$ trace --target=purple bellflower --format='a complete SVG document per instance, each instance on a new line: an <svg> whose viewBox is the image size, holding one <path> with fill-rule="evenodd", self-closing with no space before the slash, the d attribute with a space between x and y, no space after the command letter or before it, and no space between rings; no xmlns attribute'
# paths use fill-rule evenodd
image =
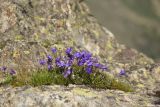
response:
<svg viewBox="0 0 160 107"><path fill-rule="evenodd" d="M59 61L55 63L57 64L56 65L59 67L65 67L66 65L64 61Z"/></svg>
<svg viewBox="0 0 160 107"><path fill-rule="evenodd" d="M39 64L41 65L45 65L46 63L46 61L41 59L40 61L39 59Z"/></svg>
<svg viewBox="0 0 160 107"><path fill-rule="evenodd" d="M80 52L76 52L75 54L74 52L74 57L77 58L81 58L82 56Z"/></svg>
<svg viewBox="0 0 160 107"><path fill-rule="evenodd" d="M92 66L87 66L86 68L86 72L89 74L93 73L92 72Z"/></svg>
<svg viewBox="0 0 160 107"><path fill-rule="evenodd" d="M72 66L73 62L73 60L68 60L65 65L65 67L69 67Z"/></svg>
<svg viewBox="0 0 160 107"><path fill-rule="evenodd" d="M124 69L121 69L120 73L118 74L120 75L123 76L121 75L126 75L126 73Z"/></svg>
<svg viewBox="0 0 160 107"><path fill-rule="evenodd" d="M68 68L64 73L64 77L67 78L72 72L72 68Z"/></svg>
<svg viewBox="0 0 160 107"><path fill-rule="evenodd" d="M4 66L0 69L4 72L5 72L7 68L8 67Z"/></svg>
<svg viewBox="0 0 160 107"><path fill-rule="evenodd" d="M12 75L12 76L16 74L16 71L12 69L10 71L10 75Z"/></svg>
<svg viewBox="0 0 160 107"><path fill-rule="evenodd" d="M52 53L56 53L57 51L57 49L55 48L51 48Z"/></svg>
<svg viewBox="0 0 160 107"><path fill-rule="evenodd" d="M48 60L52 60L52 56L49 55L47 56Z"/></svg>
<svg viewBox="0 0 160 107"><path fill-rule="evenodd" d="M53 67L52 65L48 65L48 71L50 71L54 68Z"/></svg>
<svg viewBox="0 0 160 107"><path fill-rule="evenodd" d="M60 62L61 58L59 57L57 57L55 61L55 63Z"/></svg>
<svg viewBox="0 0 160 107"><path fill-rule="evenodd" d="M93 64L93 62L89 60L87 63L87 66L92 66Z"/></svg>
<svg viewBox="0 0 160 107"><path fill-rule="evenodd" d="M72 51L72 48L70 47L68 48L67 48L65 52L66 52L67 55L70 55Z"/></svg>
<svg viewBox="0 0 160 107"><path fill-rule="evenodd" d="M97 68L100 68L101 66L102 65L98 63L94 63L93 66Z"/></svg>
<svg viewBox="0 0 160 107"><path fill-rule="evenodd" d="M78 61L78 66L81 66L85 64L86 60L85 59L81 59L79 60Z"/></svg>
<svg viewBox="0 0 160 107"><path fill-rule="evenodd" d="M73 53L71 53L73 49L70 47L68 48L67 48L65 52L66 52L67 56L72 60L74 60L74 55L71 54Z"/></svg>
<svg viewBox="0 0 160 107"><path fill-rule="evenodd" d="M89 60L92 56L92 54L88 52L87 51L84 55L86 60Z"/></svg>
<svg viewBox="0 0 160 107"><path fill-rule="evenodd" d="M52 56L50 55L48 55L47 58L48 59L47 62L49 64L51 64L53 59L52 60Z"/></svg>
<svg viewBox="0 0 160 107"><path fill-rule="evenodd" d="M105 70L109 69L106 67L108 66L103 65L100 67L100 69Z"/></svg>

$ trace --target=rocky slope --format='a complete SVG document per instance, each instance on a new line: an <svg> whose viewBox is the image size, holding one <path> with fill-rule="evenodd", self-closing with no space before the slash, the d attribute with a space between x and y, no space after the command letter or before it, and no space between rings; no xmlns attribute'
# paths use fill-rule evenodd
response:
<svg viewBox="0 0 160 107"><path fill-rule="evenodd" d="M128 46L133 47L143 52L149 56L157 60L160 56L159 55L160 47L159 49L160 42L159 44L160 38L160 29L159 31L160 23L160 1L158 0L140 0L142 1L136 0L100 0L100 2L97 2L97 0L85 0L88 4L92 12L91 12L98 20L101 24L105 26L114 33L116 37L119 41L120 42L127 45Z"/></svg>
<svg viewBox="0 0 160 107"><path fill-rule="evenodd" d="M118 76L120 69L125 68L127 76L122 78L124 78L131 83L134 87L135 92L127 93L116 90L101 90L91 89L84 86L74 86L72 85L68 87L60 86L48 86L34 87L26 86L22 87L0 86L0 106L5 107L52 107L58 106L81 107L89 106L102 107L110 106L115 107L142 106L157 106L160 104L159 97L159 87L160 65L154 63L154 61L143 54L119 44L116 40L113 34L103 27L98 24L95 18L90 15L88 7L80 0L50 0L46 1L42 0L0 0L0 50L0 66L4 65L15 69L17 73L21 73L24 75L28 72L32 72L39 67L38 59L43 58L46 54L50 54L50 48L56 46L60 48L64 48L67 46L73 46L77 49L86 49L99 57L102 62L108 62L109 72L119 78Z"/></svg>

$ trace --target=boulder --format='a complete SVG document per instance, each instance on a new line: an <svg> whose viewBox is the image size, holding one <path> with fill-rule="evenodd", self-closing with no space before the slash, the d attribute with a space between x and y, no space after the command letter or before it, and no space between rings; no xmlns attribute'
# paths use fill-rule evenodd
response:
<svg viewBox="0 0 160 107"><path fill-rule="evenodd" d="M110 106L114 107L143 106L151 106L155 107L159 104L158 97L153 94L159 91L154 91L159 84L160 66L151 59L133 49L127 47L118 43L113 34L101 25L97 23L96 19L91 15L88 8L82 0L9 0L0 0L0 66L6 66L10 68L15 69L17 73L29 73L37 70L39 66L38 60L51 53L50 49L53 47L57 47L59 49L64 49L67 47L73 47L78 50L85 49L97 56L102 62L108 63L109 71L110 73L118 78L118 73L122 68L126 70L127 76L123 77L134 86L134 92L128 93L116 90L99 90L87 88L86 86L80 86L72 85L67 87L61 86L44 86L36 87L26 86L22 87L2 86L0 88L0 106L5 107L67 107L103 107Z"/></svg>

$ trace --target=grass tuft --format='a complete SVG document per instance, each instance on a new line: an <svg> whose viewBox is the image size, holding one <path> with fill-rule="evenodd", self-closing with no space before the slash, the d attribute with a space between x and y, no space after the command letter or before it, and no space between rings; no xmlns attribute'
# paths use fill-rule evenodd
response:
<svg viewBox="0 0 160 107"><path fill-rule="evenodd" d="M29 85L33 86L50 85L55 85L53 84L59 85L63 85L68 86L69 84L84 85L85 85L92 88L101 89L116 89L121 90L127 92L132 92L133 90L133 89L129 83L125 82L123 82L115 78L114 78L107 74L102 72L97 71L91 74L86 73L86 71L82 70L81 71L77 71L73 72L73 74L66 78L64 78L64 77L59 69L55 69L53 70L48 72L47 70L41 70L33 73L27 82L25 81L26 79L21 80L15 77L13 79L11 76L7 77L5 83L3 84L10 84L14 86L18 86Z"/></svg>

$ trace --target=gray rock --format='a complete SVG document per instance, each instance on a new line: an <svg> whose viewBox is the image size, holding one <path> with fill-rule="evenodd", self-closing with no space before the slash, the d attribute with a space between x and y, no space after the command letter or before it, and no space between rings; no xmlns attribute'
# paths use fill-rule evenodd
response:
<svg viewBox="0 0 160 107"><path fill-rule="evenodd" d="M127 106L136 107L142 107L151 106L156 107L156 106L152 104L152 100L150 100L151 97L142 94L132 93L126 93L121 91L111 90L95 90L87 88L83 86L76 86L70 85L69 87L59 86L43 86L34 88L28 86L15 88L11 87L6 88L8 89L2 89L1 87L0 96L0 105L3 107L123 107L129 107Z"/></svg>
<svg viewBox="0 0 160 107"><path fill-rule="evenodd" d="M97 23L96 19L91 16L86 5L78 0L35 0L0 0L0 50L0 66L4 65L15 69L19 74L22 73L22 76L37 70L40 65L38 64L38 60L44 57L48 54L51 54L50 48L55 46L61 49L63 49L69 46L74 46L77 50L82 49L86 49L99 57L102 62L107 62L109 67L109 72L113 75L119 78L117 75L122 68L126 69L127 76L125 79L129 82L134 85L135 91L134 93L127 93L116 90L100 90L90 89L84 86L71 86L67 87L61 86L49 86L33 87L27 86L22 87L0 86L0 106L5 107L67 107L104 107L108 106L115 107L129 107L151 106L156 107L159 103L155 103L158 99L158 97L154 96L154 90L159 80L160 72L160 66L155 64L153 60L145 56L145 55L118 43L112 33L111 33L105 28L101 26ZM0 82L3 80L0 73Z"/></svg>

